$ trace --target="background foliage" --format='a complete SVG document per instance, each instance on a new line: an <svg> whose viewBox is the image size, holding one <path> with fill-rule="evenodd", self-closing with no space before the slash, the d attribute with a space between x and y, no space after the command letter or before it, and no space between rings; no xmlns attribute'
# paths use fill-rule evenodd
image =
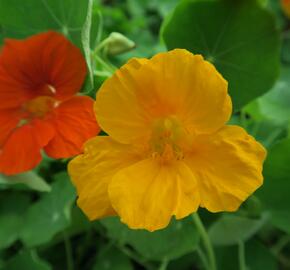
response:
<svg viewBox="0 0 290 270"><path fill-rule="evenodd" d="M149 57L160 51L180 47L202 55L215 64L217 68L229 82L230 93L233 99L235 111L230 122L242 126L268 149L268 157L264 168L265 184L243 204L237 213L211 214L204 210L199 210L216 250L219 269L226 270L241 269L241 257L245 258L247 269L256 270L290 269L290 140L289 136L290 118L290 19L285 16L278 0L183 0L93 0L0 0L0 41L7 37L22 38L50 29L60 31L82 49L87 61L90 73L83 88L83 93L95 96L95 91L114 69L112 64L120 66L131 57ZM168 228L153 233L130 230L116 218L109 218L90 223L75 205L76 193L66 173L67 160L54 160L46 158L35 171L11 177L0 175L0 269L15 270L61 270L66 269L99 270L168 269L172 270L203 269L199 235L190 217L178 222L173 220ZM122 49L122 44L107 43L111 32L120 32L136 44L135 48L122 54L116 53L115 48L125 51L134 46L128 41L128 48ZM100 52L98 58L91 59L91 51Z"/></svg>

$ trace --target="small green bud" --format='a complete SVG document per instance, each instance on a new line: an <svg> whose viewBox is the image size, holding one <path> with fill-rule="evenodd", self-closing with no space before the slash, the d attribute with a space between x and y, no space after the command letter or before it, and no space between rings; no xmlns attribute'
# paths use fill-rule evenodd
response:
<svg viewBox="0 0 290 270"><path fill-rule="evenodd" d="M116 32L112 32L106 40L106 44L105 49L109 55L116 55L121 54L128 51L133 49L134 47L135 49L135 43L131 40L129 39L125 36L120 33Z"/></svg>

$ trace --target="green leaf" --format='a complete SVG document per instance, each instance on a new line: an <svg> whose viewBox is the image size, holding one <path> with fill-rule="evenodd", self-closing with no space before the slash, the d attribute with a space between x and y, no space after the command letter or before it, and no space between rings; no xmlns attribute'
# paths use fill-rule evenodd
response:
<svg viewBox="0 0 290 270"><path fill-rule="evenodd" d="M37 254L34 250L29 250L31 251L25 250L27 251L22 251L11 259L8 262L5 269L14 270L26 269L29 270L51 270L52 268L48 263L40 259Z"/></svg>
<svg viewBox="0 0 290 270"><path fill-rule="evenodd" d="M289 31L285 31L284 35L283 35L284 37L282 45L282 60L283 62L288 64L289 66L290 62L290 35ZM286 22L287 24L287 21Z"/></svg>
<svg viewBox="0 0 290 270"><path fill-rule="evenodd" d="M244 217L239 216L232 214L225 214L212 225L209 230L209 235L213 244L218 246L238 244L240 241L244 242L251 238L255 234L258 232L268 219L268 215L264 214L261 218L257 219L251 219Z"/></svg>
<svg viewBox="0 0 290 270"><path fill-rule="evenodd" d="M32 189L37 191L44 192L49 192L51 191L51 187L46 183L44 179L43 179L34 172L29 172L16 175L11 176L7 176L2 174L0 174L0 184L12 185L15 184L23 184Z"/></svg>
<svg viewBox="0 0 290 270"><path fill-rule="evenodd" d="M257 105L259 110L260 116L273 122L277 124L288 124L290 121L290 91L289 87L290 83L290 68L285 66L282 70L280 78L273 89L262 97L257 100Z"/></svg>
<svg viewBox="0 0 290 270"><path fill-rule="evenodd" d="M98 255L96 259L96 261L92 269L93 270L132 270L134 269L128 257L126 256L119 250L117 248L111 247L108 249L104 248Z"/></svg>
<svg viewBox="0 0 290 270"><path fill-rule="evenodd" d="M0 0L0 22L5 36L21 38L40 32L53 29L63 33L81 48L80 34L87 14L88 0L41 0L28 0L24 1L20 0Z"/></svg>
<svg viewBox="0 0 290 270"><path fill-rule="evenodd" d="M197 252L193 252L195 253L190 253L178 258L178 259L169 262L168 268L165 269L167 270L188 270L193 268L193 264L196 268L194 269L202 269L202 265L203 265Z"/></svg>
<svg viewBox="0 0 290 270"><path fill-rule="evenodd" d="M233 270L233 269L237 270L239 269L240 270L239 266L238 255L238 251L237 246L220 246L219 248L215 250L216 254L217 265L219 270ZM248 269L247 269L245 270L250 270Z"/></svg>
<svg viewBox="0 0 290 270"><path fill-rule="evenodd" d="M272 270L278 270L278 264L274 257L271 253L270 250L260 243L260 242L253 240L246 244L245 250L246 262L246 263L249 267L250 270L259 270L263 269Z"/></svg>
<svg viewBox="0 0 290 270"><path fill-rule="evenodd" d="M23 214L26 210L30 202L29 196L27 195L16 192L14 193L1 194L0 201L0 222L1 226L0 233L0 249L6 248L10 246L13 242L17 240L19 236L19 232L23 226Z"/></svg>
<svg viewBox="0 0 290 270"><path fill-rule="evenodd" d="M255 240L249 240L245 245L245 259L247 270L263 270L261 269L270 270L276 270L278 269L276 260L275 259L268 249L259 242ZM238 246L223 246L216 249L216 254L218 269L223 270L228 270L239 269Z"/></svg>
<svg viewBox="0 0 290 270"><path fill-rule="evenodd" d="M34 246L48 242L57 233L69 226L71 214L71 206L75 199L75 190L70 182L66 173L61 173L55 177L55 181L52 185L52 190L50 193L46 194L37 202L30 207L25 217L25 223L21 232L20 233L20 237L26 246Z"/></svg>
<svg viewBox="0 0 290 270"><path fill-rule="evenodd" d="M177 258L183 255L194 251L197 247L199 240L199 236L194 224L190 218L179 221L172 220L169 226L165 229L153 232L149 232L144 230L131 230L125 225L120 223L119 218L106 218L100 222L106 227L109 237L118 241L121 245L130 244L133 248L147 259L158 260L168 259L169 260Z"/></svg>
<svg viewBox="0 0 290 270"><path fill-rule="evenodd" d="M187 49L195 54L201 54L215 65L218 70L229 82L229 91L232 98L235 110L239 109L250 101L266 92L272 87L278 76L280 63L280 41L279 32L276 27L274 18L267 10L263 8L254 0L244 0L234 1L222 0L218 1L202 0L187 0L181 2L177 7L171 18L167 20L162 32L163 39L169 49L178 48L183 48Z"/></svg>
<svg viewBox="0 0 290 270"><path fill-rule="evenodd" d="M289 212L290 198L289 194L290 186L290 139L284 139L272 147L268 152L268 156L264 166L264 174L265 180L263 186L258 190L257 195L262 202L265 208L271 212L271 222L276 226L285 232L290 233L290 210Z"/></svg>
<svg viewBox="0 0 290 270"><path fill-rule="evenodd" d="M278 141L286 137L287 135L287 129L284 125L277 124L272 121L268 120L263 120L263 121L251 123L248 127L248 131L251 135L255 137L255 139L262 143L267 149L277 142Z"/></svg>

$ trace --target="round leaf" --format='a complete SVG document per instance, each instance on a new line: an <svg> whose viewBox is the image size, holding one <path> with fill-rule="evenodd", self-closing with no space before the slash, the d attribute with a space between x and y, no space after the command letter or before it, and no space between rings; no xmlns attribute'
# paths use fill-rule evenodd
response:
<svg viewBox="0 0 290 270"><path fill-rule="evenodd" d="M12 185L15 184L23 184L30 188L31 189L42 192L49 192L51 191L51 187L45 182L46 181L32 171L20 174L9 176L5 176L7 175L0 174L0 184Z"/></svg>
<svg viewBox="0 0 290 270"><path fill-rule="evenodd" d="M60 1L58 0L28 0L24 1L18 0L0 0L0 23L4 32L4 36L15 37L25 37L36 33L53 29L63 33L81 47L80 33L86 17L88 4L88 0L77 1L65 0ZM29 17L27 13L27 12L29 12Z"/></svg>
<svg viewBox="0 0 290 270"><path fill-rule="evenodd" d="M263 8L254 0L240 0L236 1L222 0L218 1L202 0L187 0L178 5L170 19L166 21L162 33L164 41L169 49L178 48L183 48L187 49L195 54L201 54L208 60L212 62L229 83L229 91L233 100L234 108L237 110L250 101L266 92L272 87L278 76L279 72L280 40L273 16L267 10Z"/></svg>
<svg viewBox="0 0 290 270"><path fill-rule="evenodd" d="M120 221L116 218L108 218L101 221L101 222L107 229L109 237L116 240L123 245L128 244L145 257L145 258L155 260L174 259L191 252L195 250L199 241L199 236L194 224L190 218L179 221L172 220L169 226L165 229L153 232L149 232L144 230L131 230L125 225L120 223Z"/></svg>
<svg viewBox="0 0 290 270"><path fill-rule="evenodd" d="M266 208L271 211L271 220L274 225L288 233L290 233L290 210L289 212L290 198L289 194L290 186L290 139L284 139L275 145L269 150L268 155L266 162L264 166L264 172L265 180L263 186L258 190L257 195L260 199Z"/></svg>
<svg viewBox="0 0 290 270"><path fill-rule="evenodd" d="M45 243L50 240L57 233L68 227L70 223L71 207L75 199L75 190L70 182L66 173L57 174L56 181L52 185L52 190L50 193L43 195L43 197L29 208L25 217L25 223L20 233L20 237L27 247L34 246Z"/></svg>
<svg viewBox="0 0 290 270"><path fill-rule="evenodd" d="M0 233L0 249L6 248L10 246L14 241L18 239L19 235L19 231L20 231L23 225L23 212L25 212L29 204L30 198L25 194L16 193L6 194L1 195L0 200L0 228L1 226Z"/></svg>
<svg viewBox="0 0 290 270"><path fill-rule="evenodd" d="M14 270L24 269L35 270L51 270L52 268L48 263L40 259L37 254L34 250L28 251L29 250L25 251L22 251L11 259L8 262L5 269Z"/></svg>
<svg viewBox="0 0 290 270"><path fill-rule="evenodd" d="M251 219L244 217L233 215L224 215L212 225L209 231L209 235L213 244L216 245L232 245L247 241L249 239L264 225L268 218L267 214L263 215L261 219Z"/></svg>
<svg viewBox="0 0 290 270"><path fill-rule="evenodd" d="M290 68L282 68L282 70L280 79L272 90L262 97L258 99L258 103L260 110L261 114L267 119L279 124L289 123L290 119L290 87L289 89L290 81Z"/></svg>
<svg viewBox="0 0 290 270"><path fill-rule="evenodd" d="M123 253L119 250L116 248L112 247L107 250L105 249L101 250L100 254L97 256L96 261L93 267L93 270L133 270L133 267L131 263L129 258Z"/></svg>

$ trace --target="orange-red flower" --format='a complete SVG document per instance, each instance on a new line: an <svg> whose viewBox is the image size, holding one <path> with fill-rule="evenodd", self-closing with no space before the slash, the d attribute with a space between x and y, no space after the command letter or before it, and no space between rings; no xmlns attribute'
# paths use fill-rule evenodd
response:
<svg viewBox="0 0 290 270"><path fill-rule="evenodd" d="M290 18L290 0L281 0L281 2L282 8L285 14Z"/></svg>
<svg viewBox="0 0 290 270"><path fill-rule="evenodd" d="M32 169L41 161L41 148L45 151L47 155L53 158L66 158L80 153L84 142L91 137L96 135L100 131L93 112L93 99L86 96L76 96L82 85L86 75L86 65L80 50L76 47L61 34L51 31L33 36L25 40L6 39L0 55L0 172L7 174L16 174Z"/></svg>

